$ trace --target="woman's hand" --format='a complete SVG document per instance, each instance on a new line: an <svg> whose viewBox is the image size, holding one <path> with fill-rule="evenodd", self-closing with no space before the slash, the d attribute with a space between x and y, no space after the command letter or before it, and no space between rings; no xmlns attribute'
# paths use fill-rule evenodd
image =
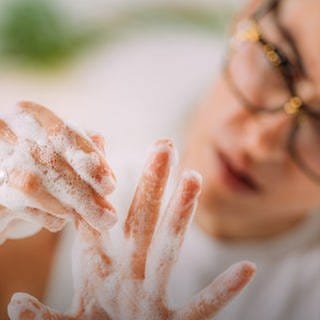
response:
<svg viewBox="0 0 320 320"><path fill-rule="evenodd" d="M21 102L14 114L0 119L0 241L4 239L21 224L21 220L36 222L52 231L60 230L67 220L84 220L97 231L101 231L115 223L116 219L113 207L105 200L105 196L114 189L115 178L100 148L101 142L99 136L90 137L85 133L73 128L65 123L53 113L42 106L29 102Z"/></svg>
<svg viewBox="0 0 320 320"><path fill-rule="evenodd" d="M170 273L177 259L179 251L196 205L200 190L201 180L197 173L190 171L184 173L175 191L163 216L157 224L159 214L173 156L173 146L168 140L156 142L153 148L137 189L123 228L124 245L120 246L121 250L117 252L112 252L110 240L101 236L87 225L80 223L78 227L78 239L74 250L73 267L75 286L75 293L73 309L68 315L62 315L41 304L38 300L26 294L18 293L13 296L8 309L10 318L15 320L24 319L65 319L126 320L135 319L162 320L167 319L178 320L195 320L210 319L246 285L252 277L256 268L249 262L242 262L234 265L202 291L187 305L177 310L171 309L166 297L166 293Z"/></svg>

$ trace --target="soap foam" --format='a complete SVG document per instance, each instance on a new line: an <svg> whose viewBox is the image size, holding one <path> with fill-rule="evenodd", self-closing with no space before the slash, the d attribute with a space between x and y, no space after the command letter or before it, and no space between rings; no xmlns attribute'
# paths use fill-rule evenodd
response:
<svg viewBox="0 0 320 320"><path fill-rule="evenodd" d="M79 178L102 196L105 193L100 183L96 181L90 174L99 164L99 157L103 158L101 153L90 139L77 131L92 147L93 152L86 153L78 148L72 139L63 130L52 135L48 136L46 130L40 126L39 122L32 116L25 111L20 111L11 116L2 117L8 126L16 135L18 139L14 145L0 139L0 169L5 170L9 176L9 183L5 183L0 186L0 203L6 207L12 212L21 212L27 207L36 208L46 211L38 202L28 195L10 185L10 172L17 170L27 174L29 173L41 178L43 188L55 197L65 206L76 210L81 215L86 216L89 212L93 221L87 221L97 228L101 223L105 224L111 214L102 208L93 200L93 193L89 186L84 188L78 186ZM70 165L76 173L76 179L72 179L55 167L55 161L57 156L63 159L66 166ZM40 150L41 164L36 163L32 155L32 150L36 148ZM0 231L3 224L8 223L0 215ZM24 231L14 235L16 237L27 232ZM15 232L13 227L9 233L9 236ZM100 227L105 229L106 225ZM104 182L109 181L106 178Z"/></svg>

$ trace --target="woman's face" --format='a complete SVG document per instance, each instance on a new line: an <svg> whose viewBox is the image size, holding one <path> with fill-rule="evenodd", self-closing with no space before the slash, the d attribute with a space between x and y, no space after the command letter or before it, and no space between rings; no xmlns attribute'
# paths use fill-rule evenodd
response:
<svg viewBox="0 0 320 320"><path fill-rule="evenodd" d="M271 114L254 114L249 112L230 88L222 74L204 102L197 111L190 129L186 147L185 166L196 169L204 176L204 185L200 208L216 215L254 217L260 219L280 220L291 219L310 209L320 205L320 185L311 180L294 163L287 150L287 144L294 117L283 111ZM305 72L296 76L295 80L299 94L306 103L318 104L320 109L320 37L318 33L320 29L320 0L283 0L280 5L278 20L291 37L301 57ZM246 96L261 104L270 96L269 90L266 98L266 87L270 88L270 82L274 87L274 95L277 95L277 86L269 76L268 69L271 65L266 66L266 60L257 59L244 45L240 54L242 61L235 66L234 74L236 75L238 84L246 83ZM272 15L268 14L259 23L264 37L277 46L294 61L293 49L281 35ZM320 139L309 146L311 140L307 131L300 136L307 149L320 147Z"/></svg>

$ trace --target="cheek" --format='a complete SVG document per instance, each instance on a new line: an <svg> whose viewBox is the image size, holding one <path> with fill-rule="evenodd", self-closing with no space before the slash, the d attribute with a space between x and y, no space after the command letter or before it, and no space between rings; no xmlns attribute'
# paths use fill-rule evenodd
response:
<svg viewBox="0 0 320 320"><path fill-rule="evenodd" d="M205 102L201 110L201 121L199 124L203 129L205 134L210 136L214 139L218 138L224 139L224 136L237 134L241 133L242 125L249 114L247 110L240 105L239 101L237 101L228 86L223 77L221 77L215 86L213 90Z"/></svg>
<svg viewBox="0 0 320 320"><path fill-rule="evenodd" d="M198 109L194 117L187 133L186 146L183 159L183 166L197 170L205 177L205 182L214 179L213 172L212 154L214 146L219 145L230 146L230 148L235 148L235 141L238 141L243 134L243 126L248 116L248 111L240 106L235 100L222 76L217 82L213 89Z"/></svg>
<svg viewBox="0 0 320 320"><path fill-rule="evenodd" d="M190 157L197 158L199 152L201 153L204 147L208 147L215 140L226 139L235 134L235 128L237 128L240 121L238 110L241 108L236 106L234 99L230 94L222 78L220 78L210 93L196 111L188 130L187 135L186 148L185 153Z"/></svg>
<svg viewBox="0 0 320 320"><path fill-rule="evenodd" d="M315 186L313 183L308 181L305 184L301 183L299 190L298 189L299 193L297 196L298 203L302 206L303 206L307 209L312 209L316 207L320 206L320 188L319 186Z"/></svg>
<svg viewBox="0 0 320 320"><path fill-rule="evenodd" d="M320 186L313 182L300 171L297 167L290 175L283 180L283 183L280 183L280 187L277 194L275 191L275 202L283 205L283 211L295 211L310 210L320 206Z"/></svg>

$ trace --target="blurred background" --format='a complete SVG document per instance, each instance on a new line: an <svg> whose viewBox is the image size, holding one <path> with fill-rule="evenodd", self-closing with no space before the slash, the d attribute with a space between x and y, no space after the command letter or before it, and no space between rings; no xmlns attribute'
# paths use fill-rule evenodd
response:
<svg viewBox="0 0 320 320"><path fill-rule="evenodd" d="M193 110L214 80L224 53L228 25L238 7L242 5L243 0L187 0L183 1L151 0L0 0L0 112L9 112L18 100L31 100L49 107L65 119L88 129L102 133L106 137L108 158L118 177L119 187L113 196L117 208L117 199L123 199L123 193L133 189L127 181L133 181L140 170L145 157L147 147L156 139L162 137L172 137L179 149L181 145L183 131ZM67 307L72 293L72 286L67 286L62 293L54 284L63 281L67 283L71 281L71 270L65 272L65 265L70 263L70 251L61 249L56 261L56 268L51 277L51 288L48 293L47 299L52 307ZM63 245L69 248L74 237L66 232Z"/></svg>
<svg viewBox="0 0 320 320"><path fill-rule="evenodd" d="M31 100L49 106L61 116L86 128L102 132L108 141L108 147L113 165L118 166L123 158L140 154L156 138L166 136L173 137L179 145L179 134L185 123L185 117L203 94L204 90L212 83L224 50L228 23L236 10L243 1L237 0L190 0L180 1L158 0L82 0L0 0L0 110L6 112L19 100Z"/></svg>

